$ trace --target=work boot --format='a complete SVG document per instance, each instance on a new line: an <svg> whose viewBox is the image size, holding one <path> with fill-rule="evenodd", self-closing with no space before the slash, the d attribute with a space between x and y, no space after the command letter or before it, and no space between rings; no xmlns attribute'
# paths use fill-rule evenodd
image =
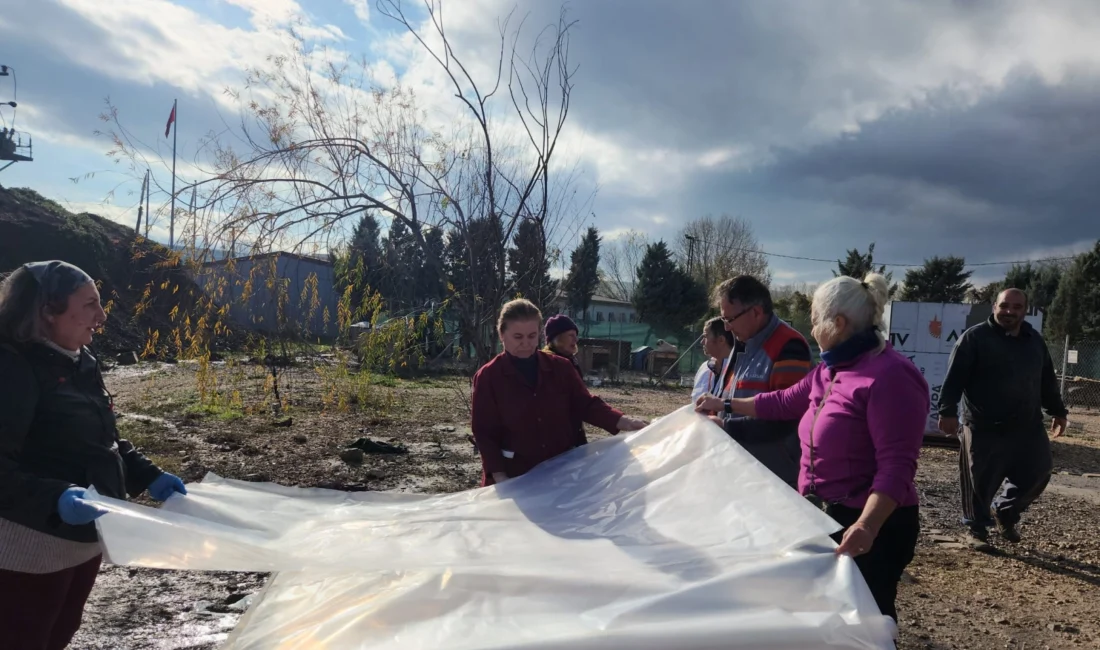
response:
<svg viewBox="0 0 1100 650"><path fill-rule="evenodd" d="M994 516L996 523L996 527L999 535L1006 541L1015 544L1020 542L1022 538L1020 534L1017 530L1015 524L1010 524L1005 522L994 512Z"/></svg>

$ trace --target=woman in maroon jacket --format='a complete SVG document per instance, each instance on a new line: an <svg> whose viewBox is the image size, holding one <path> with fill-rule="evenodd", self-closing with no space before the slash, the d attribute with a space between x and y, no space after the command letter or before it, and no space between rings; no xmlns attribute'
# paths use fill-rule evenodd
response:
<svg viewBox="0 0 1100 650"><path fill-rule="evenodd" d="M505 351L477 371L473 381L472 412L472 430L483 464L482 486L491 485L522 475L540 463L578 446L573 422L580 420L614 433L644 428L648 423L624 415L590 394L568 360L538 350L542 318L537 306L526 300L514 300L503 306L498 323L498 332Z"/></svg>

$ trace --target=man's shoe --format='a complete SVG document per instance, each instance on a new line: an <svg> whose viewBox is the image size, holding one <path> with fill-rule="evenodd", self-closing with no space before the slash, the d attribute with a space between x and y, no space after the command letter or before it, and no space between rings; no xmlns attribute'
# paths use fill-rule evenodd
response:
<svg viewBox="0 0 1100 650"><path fill-rule="evenodd" d="M980 527L968 526L964 537L964 541L972 550L987 551L991 548L988 542L988 532L986 528Z"/></svg>
<svg viewBox="0 0 1100 650"><path fill-rule="evenodd" d="M1014 524L1008 524L1002 521L999 517L995 517L996 521L996 527L999 535L1006 541L1014 544L1019 543L1022 539Z"/></svg>

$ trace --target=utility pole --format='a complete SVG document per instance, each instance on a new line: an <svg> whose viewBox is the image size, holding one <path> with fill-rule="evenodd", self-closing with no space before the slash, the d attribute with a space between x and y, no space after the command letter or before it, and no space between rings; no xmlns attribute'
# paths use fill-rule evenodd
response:
<svg viewBox="0 0 1100 650"><path fill-rule="evenodd" d="M197 215L195 214L196 206L196 185L192 184L192 191L190 203L190 211L192 223L192 255L195 255L195 251L197 250Z"/></svg>
<svg viewBox="0 0 1100 650"><path fill-rule="evenodd" d="M151 172L147 167L146 178L145 207L145 238L149 240L150 230L149 220L150 218L150 206L151 184Z"/></svg>
<svg viewBox="0 0 1100 650"><path fill-rule="evenodd" d="M174 100L173 106L168 125L172 130L173 142L172 178L171 191L170 227L169 238L169 250L174 249L175 241L174 237L175 233L175 221L176 191L176 154L178 135L178 128L175 128L177 119L177 101Z"/></svg>
<svg viewBox="0 0 1100 650"><path fill-rule="evenodd" d="M141 236L141 225L145 204L145 197L147 190L149 180L148 171L143 180L139 199L137 221L135 227L135 236Z"/></svg>
<svg viewBox="0 0 1100 650"><path fill-rule="evenodd" d="M685 237L688 242L688 266L689 276L693 276L694 249L696 238L689 234L685 234Z"/></svg>
<svg viewBox="0 0 1100 650"><path fill-rule="evenodd" d="M1069 345L1069 334L1066 334L1065 338L1061 371L1060 386L1060 394L1063 400L1065 399L1065 381L1067 372Z"/></svg>

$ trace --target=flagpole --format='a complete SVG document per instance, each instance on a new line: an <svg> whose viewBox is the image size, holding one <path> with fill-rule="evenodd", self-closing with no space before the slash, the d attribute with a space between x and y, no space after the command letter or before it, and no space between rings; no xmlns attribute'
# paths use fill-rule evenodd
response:
<svg viewBox="0 0 1100 650"><path fill-rule="evenodd" d="M170 219L170 237L169 248L174 249L174 228L175 216L176 194L176 150L178 131L178 123L177 100L174 100L172 115L174 119L172 124L173 130L173 149L172 178L171 191L172 195Z"/></svg>

